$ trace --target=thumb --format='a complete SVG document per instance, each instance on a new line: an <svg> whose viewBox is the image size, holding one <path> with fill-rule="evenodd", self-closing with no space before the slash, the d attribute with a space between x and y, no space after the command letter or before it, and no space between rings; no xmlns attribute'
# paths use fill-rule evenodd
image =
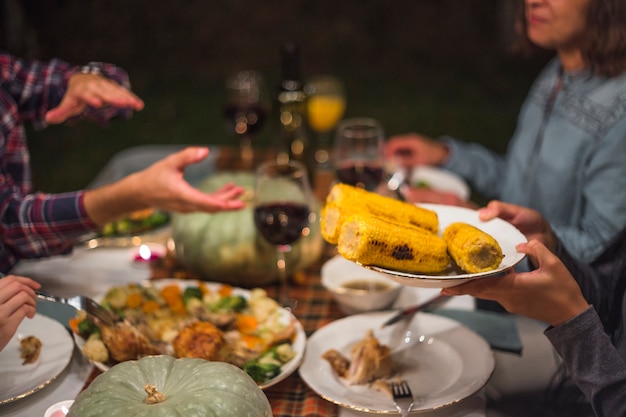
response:
<svg viewBox="0 0 626 417"><path fill-rule="evenodd" d="M533 265L537 268L541 266L541 264L548 262L552 258L557 258L544 244L537 240L532 240L525 243L521 243L516 246L516 249L518 252L526 254L530 259Z"/></svg>
<svg viewBox="0 0 626 417"><path fill-rule="evenodd" d="M69 118L79 114L84 110L86 104L80 104L76 102L71 102L65 99L64 98L58 106L52 109L47 112L45 118L47 123L54 124L59 124L65 122Z"/></svg>

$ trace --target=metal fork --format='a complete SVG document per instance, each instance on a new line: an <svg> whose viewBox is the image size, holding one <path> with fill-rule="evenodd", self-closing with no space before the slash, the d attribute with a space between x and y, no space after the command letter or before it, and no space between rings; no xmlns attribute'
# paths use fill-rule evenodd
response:
<svg viewBox="0 0 626 417"><path fill-rule="evenodd" d="M107 325L114 325L118 318L113 313L106 309L94 300L88 297L80 295L66 298L45 293L37 290L36 295L38 299L40 299L52 302L56 302L68 305L78 310L82 310L92 317Z"/></svg>
<svg viewBox="0 0 626 417"><path fill-rule="evenodd" d="M414 402L414 398L407 380L391 381L390 386L396 407L403 417L408 417L410 411L413 406Z"/></svg>

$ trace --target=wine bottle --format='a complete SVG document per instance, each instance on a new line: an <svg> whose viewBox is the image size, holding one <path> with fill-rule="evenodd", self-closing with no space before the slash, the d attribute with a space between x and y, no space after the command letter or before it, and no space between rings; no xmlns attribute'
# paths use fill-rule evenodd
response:
<svg viewBox="0 0 626 417"><path fill-rule="evenodd" d="M308 128L306 108L306 96L303 83L300 74L299 49L296 43L287 43L281 47L281 62L282 76L277 97L277 111L278 131L277 136L279 143L278 154L279 158L298 160L306 166L309 179L312 187L314 170L314 150L311 143L311 136Z"/></svg>

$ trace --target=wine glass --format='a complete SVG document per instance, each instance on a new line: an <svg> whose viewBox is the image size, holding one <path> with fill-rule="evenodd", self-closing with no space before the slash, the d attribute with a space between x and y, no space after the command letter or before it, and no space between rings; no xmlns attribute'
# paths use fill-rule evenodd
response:
<svg viewBox="0 0 626 417"><path fill-rule="evenodd" d="M384 135L382 126L377 120L370 118L352 118L343 120L338 126L333 151L333 163L336 175L338 181L372 191L376 190L383 176L384 156Z"/></svg>
<svg viewBox="0 0 626 417"><path fill-rule="evenodd" d="M291 245L300 239L302 235L307 233L311 214L312 195L305 166L298 161L290 160L284 162L273 160L261 164L256 171L254 202L254 219L256 228L265 239L277 247L277 265L280 285L279 296L279 303L288 308L295 308L295 300L291 299L286 267L285 254L290 251Z"/></svg>
<svg viewBox="0 0 626 417"><path fill-rule="evenodd" d="M251 140L253 136L259 132L264 125L267 115L267 100L264 88L262 75L255 71L247 70L238 72L227 78L225 85L226 93L226 101L224 107L224 115L229 131L233 132L239 139L242 163L243 169L251 169L254 156Z"/></svg>
<svg viewBox="0 0 626 417"><path fill-rule="evenodd" d="M316 163L320 166L326 166L330 164L329 155L331 140L331 133L339 121L343 116L346 105L346 99L343 84L339 79L331 75L317 75L308 80L305 86L305 92L307 95L307 114L309 126L317 135L317 144L315 154Z"/></svg>

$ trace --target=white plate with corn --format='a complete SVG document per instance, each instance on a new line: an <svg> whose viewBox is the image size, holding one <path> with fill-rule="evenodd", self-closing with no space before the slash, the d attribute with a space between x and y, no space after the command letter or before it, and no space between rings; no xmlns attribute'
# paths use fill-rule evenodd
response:
<svg viewBox="0 0 626 417"><path fill-rule="evenodd" d="M384 234L388 236L387 240L392 242L389 261L382 263L376 259L370 259L362 255L355 262L365 267L385 274L399 283L410 286L430 288L443 288L458 285L467 280L500 274L515 266L524 259L525 255L516 251L516 245L527 240L517 228L502 219L496 218L486 222L479 219L477 211L461 207L420 203L419 207L431 210L437 214L438 225L437 232L430 235L386 227ZM385 255L385 250L377 250L373 247L378 257ZM372 241L385 240L378 237ZM401 251L407 251L404 256Z"/></svg>
<svg viewBox="0 0 626 417"><path fill-rule="evenodd" d="M330 244L336 244L339 254L350 261L384 274L403 285L431 288L442 288L457 285L467 280L500 274L513 267L523 260L525 255L516 251L517 244L527 241L525 237L514 225L498 218L487 221L480 220L476 210L453 206L432 204L412 204L339 183L330 190L321 218L321 233Z"/></svg>

